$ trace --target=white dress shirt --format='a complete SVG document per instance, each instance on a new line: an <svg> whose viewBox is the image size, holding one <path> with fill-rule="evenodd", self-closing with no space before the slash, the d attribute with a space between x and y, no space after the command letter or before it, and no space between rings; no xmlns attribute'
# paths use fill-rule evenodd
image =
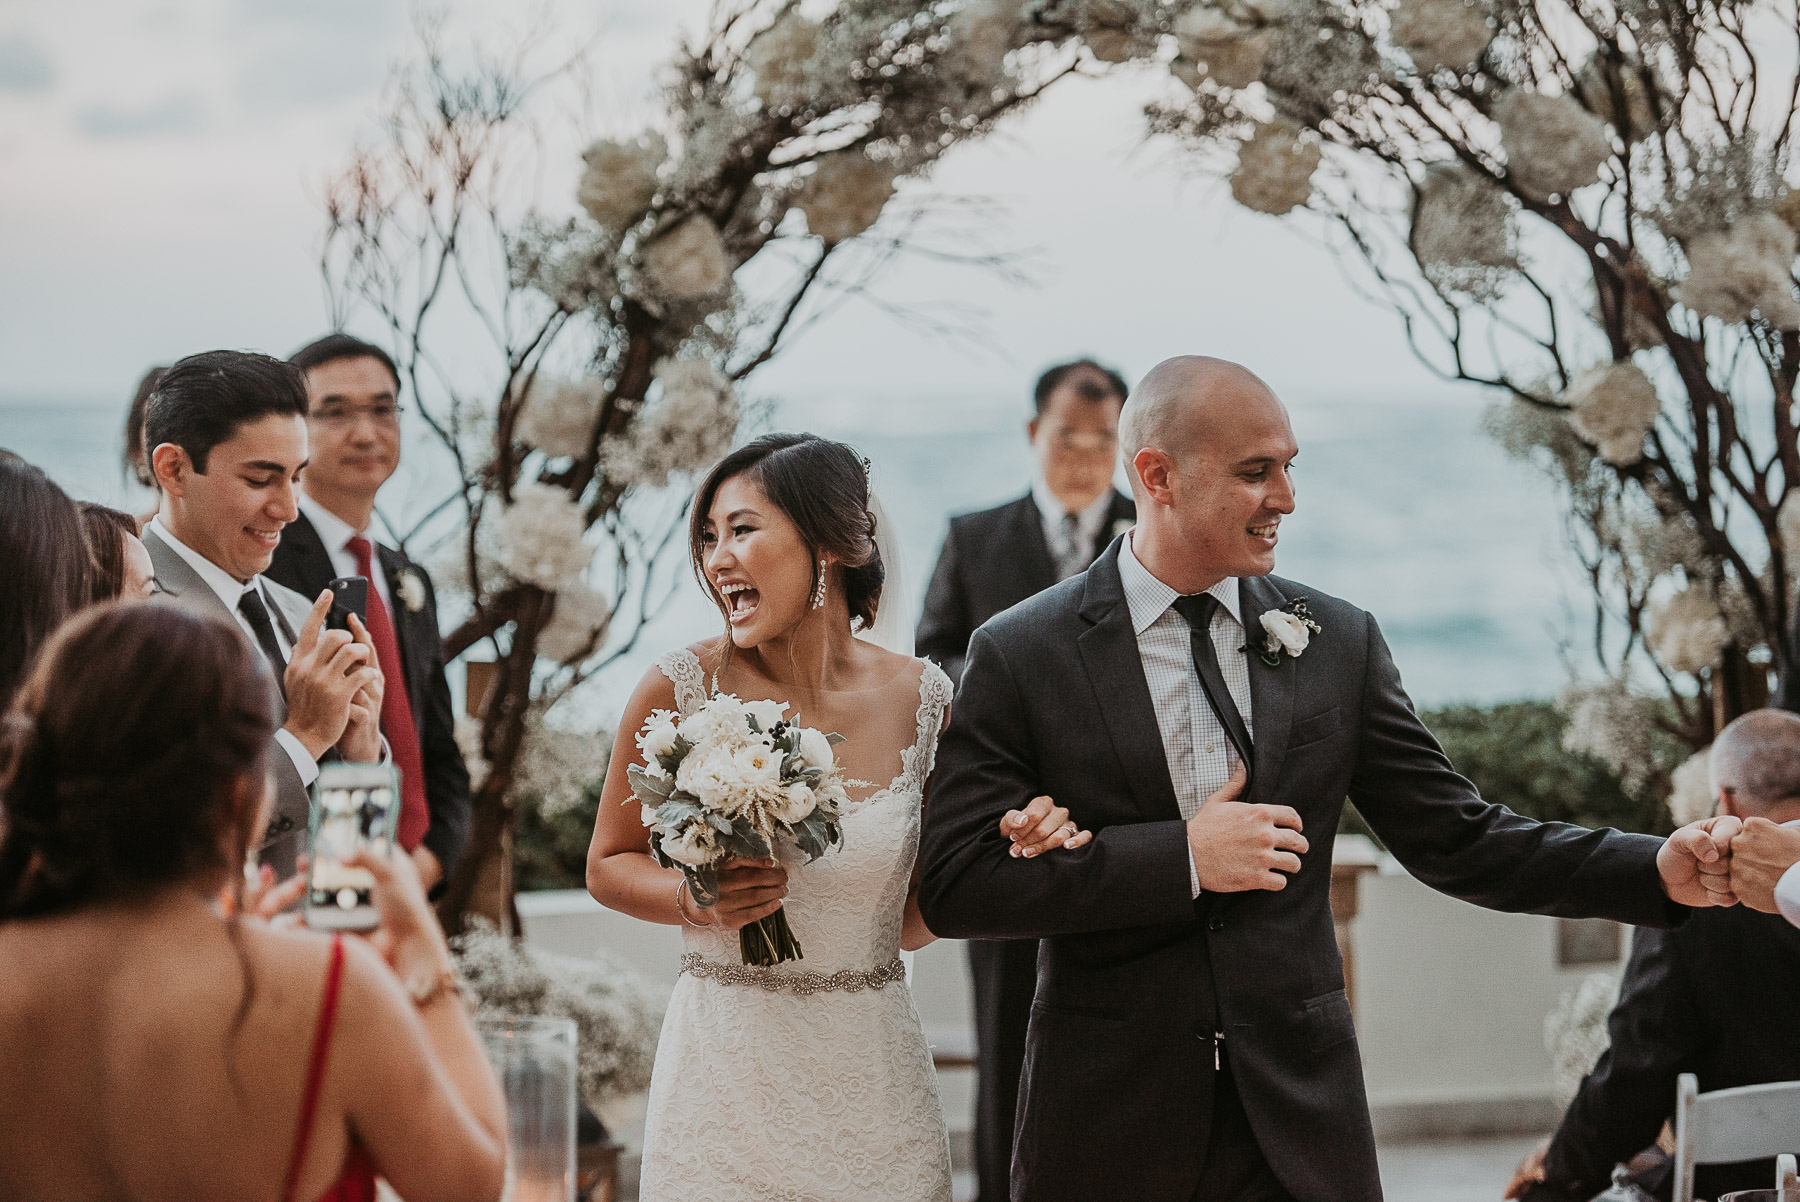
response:
<svg viewBox="0 0 1800 1202"><path fill-rule="evenodd" d="M1054 563L1059 565L1070 558L1065 520L1070 513L1051 489L1041 473L1036 473L1033 478L1031 495L1038 510L1047 545ZM1081 557L1085 561L1099 538L1112 506L1113 490L1110 486L1087 507L1075 513L1078 545ZM1087 566L1084 561L1077 573Z"/></svg>
<svg viewBox="0 0 1800 1202"><path fill-rule="evenodd" d="M1193 660L1190 626L1172 606L1181 594L1155 576L1135 557L1130 536L1123 541L1118 558L1121 579L1171 778L1182 819L1191 819L1210 794L1227 784L1240 758L1208 700ZM1219 600L1209 630L1225 684L1248 730L1254 738L1254 723L1237 578L1227 577L1206 591ZM1195 897L1200 888L1190 846L1190 886Z"/></svg>
<svg viewBox="0 0 1800 1202"><path fill-rule="evenodd" d="M284 632L281 622L273 621L276 609L259 574L247 582L242 582L173 535L157 516L150 522L159 537L185 561L214 593L255 645L260 648L256 633L237 607L244 593L255 591L271 617L274 635L284 659L291 657L292 647ZM317 763L296 736L284 728L277 728L275 737L293 762L302 784L309 787L318 774Z"/></svg>
<svg viewBox="0 0 1800 1202"><path fill-rule="evenodd" d="M1787 870L1778 882L1774 895L1775 902L1781 915L1793 926L1800 927L1800 861ZM1781 825L1790 827L1800 827L1800 820L1792 820Z"/></svg>
<svg viewBox="0 0 1800 1202"><path fill-rule="evenodd" d="M360 533L343 520L311 498L303 490L296 495L298 506L317 532L329 556L337 577L360 576L361 571L354 554L346 544ZM378 553L373 546L377 540L363 534L372 543L371 556L372 586L392 617L394 608Z"/></svg>

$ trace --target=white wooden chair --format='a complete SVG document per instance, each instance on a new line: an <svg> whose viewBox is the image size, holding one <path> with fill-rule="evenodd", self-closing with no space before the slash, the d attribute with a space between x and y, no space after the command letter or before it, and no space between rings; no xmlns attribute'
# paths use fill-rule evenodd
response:
<svg viewBox="0 0 1800 1202"><path fill-rule="evenodd" d="M1678 1080L1675 1120L1674 1175L1672 1197L1683 1202L1693 1199L1695 1165L1778 1157L1778 1188L1800 1191L1800 1181L1796 1181L1793 1152L1800 1148L1800 1081L1770 1083L1699 1093L1697 1076L1683 1073Z"/></svg>

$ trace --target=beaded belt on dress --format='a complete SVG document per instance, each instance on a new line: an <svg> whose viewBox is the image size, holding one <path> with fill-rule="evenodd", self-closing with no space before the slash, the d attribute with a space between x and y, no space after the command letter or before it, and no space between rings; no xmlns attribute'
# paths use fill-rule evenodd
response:
<svg viewBox="0 0 1800 1202"><path fill-rule="evenodd" d="M771 992L786 991L804 995L827 991L857 992L865 988L880 990L888 983L905 980L905 966L900 957L867 971L843 970L829 974L787 971L766 967L727 964L708 961L698 952L682 954L680 972L730 985L754 985Z"/></svg>

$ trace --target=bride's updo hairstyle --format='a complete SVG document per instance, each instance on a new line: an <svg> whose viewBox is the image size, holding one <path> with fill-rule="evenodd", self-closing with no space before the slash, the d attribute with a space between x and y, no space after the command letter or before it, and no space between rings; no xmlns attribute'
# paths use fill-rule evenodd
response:
<svg viewBox="0 0 1800 1202"><path fill-rule="evenodd" d="M743 474L756 482L770 501L795 525L810 551L812 582L817 587L820 556L830 555L838 561L852 624L866 630L874 624L886 574L876 542L876 520L870 509L868 472L861 456L848 445L809 434L776 433L762 436L729 454L713 467L697 489L690 520L690 558L695 575L724 617L729 610L706 576L703 538L708 515L716 493L725 481Z"/></svg>
<svg viewBox="0 0 1800 1202"><path fill-rule="evenodd" d="M221 883L235 889L258 815L254 805L233 807L233 787L241 778L263 779L263 757L275 727L270 680L247 640L223 622L167 603L111 604L91 608L69 621L51 638L0 723L0 921L64 913L98 902L137 897L210 872L227 874Z"/></svg>

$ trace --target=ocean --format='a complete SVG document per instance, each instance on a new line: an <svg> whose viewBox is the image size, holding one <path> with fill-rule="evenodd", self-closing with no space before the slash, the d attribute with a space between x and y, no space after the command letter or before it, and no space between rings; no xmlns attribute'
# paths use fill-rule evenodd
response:
<svg viewBox="0 0 1800 1202"><path fill-rule="evenodd" d="M1422 707L1553 695L1567 678L1560 647L1579 638L1588 614L1549 484L1527 466L1510 460L1479 431L1483 401L1476 393L1448 390L1431 398L1289 398L1301 453L1295 468L1297 511L1283 522L1277 572L1368 609L1379 619L1412 697ZM851 442L873 462L878 490L901 538L903 590L915 614L951 514L1004 502L1026 491L1031 462L1023 431L1026 410L1016 397L977 396L912 399L819 396L776 402L762 424L771 429L809 429ZM118 467L123 400L49 401L0 400L0 445L40 465L74 496L141 510L146 498ZM672 594L632 650L582 692L576 724L611 724L638 677L661 650L716 632L719 620L679 563L671 564ZM408 431L409 464L383 494L382 509L397 516L421 511L443 488L419 431Z"/></svg>

